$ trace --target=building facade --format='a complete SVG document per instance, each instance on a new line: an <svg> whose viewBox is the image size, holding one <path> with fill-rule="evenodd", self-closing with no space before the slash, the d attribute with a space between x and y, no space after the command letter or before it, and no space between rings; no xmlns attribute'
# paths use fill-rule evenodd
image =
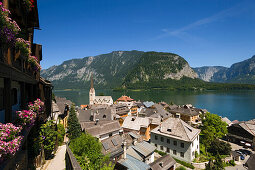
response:
<svg viewBox="0 0 255 170"><path fill-rule="evenodd" d="M165 152L178 159L188 162L192 162L192 161L195 157L195 153L200 153L199 144L199 136L200 130L194 128L190 126L179 118L168 118L168 119L164 121L161 125L151 131L151 143L153 143L157 149L158 150Z"/></svg>

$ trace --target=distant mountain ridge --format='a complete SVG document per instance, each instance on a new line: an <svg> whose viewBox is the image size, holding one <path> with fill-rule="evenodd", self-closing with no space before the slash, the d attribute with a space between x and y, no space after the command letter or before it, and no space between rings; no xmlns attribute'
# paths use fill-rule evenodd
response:
<svg viewBox="0 0 255 170"><path fill-rule="evenodd" d="M199 78L205 81L214 82L232 83L251 84L255 84L255 55L250 58L246 60L236 63L235 63L229 68L219 66L201 67L193 68L197 73Z"/></svg>
<svg viewBox="0 0 255 170"><path fill-rule="evenodd" d="M138 51L132 50L134 51L113 51L113 52L92 57L85 57L81 59L75 59L64 61L61 65L57 66L53 66L45 70L42 70L41 75L52 82L56 89L77 88L89 88L90 84L90 77L93 73L94 83L97 88L114 88L119 87L128 82L144 81L148 81L152 79L158 79L162 80L169 79L179 80L183 77L187 77L192 79L198 77L197 75L185 59L176 54L171 53L153 52L148 52Z"/></svg>

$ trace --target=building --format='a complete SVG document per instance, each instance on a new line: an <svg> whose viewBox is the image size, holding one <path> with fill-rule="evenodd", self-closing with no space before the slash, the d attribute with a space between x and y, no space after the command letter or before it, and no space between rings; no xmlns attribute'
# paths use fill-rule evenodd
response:
<svg viewBox="0 0 255 170"><path fill-rule="evenodd" d="M152 143L156 146L158 151L159 150L165 152L176 158L187 162L191 162L195 157L195 152L200 153L199 144L199 136L200 130L192 127L180 119L178 118L168 118L168 119L161 123L161 125L151 131L151 143Z"/></svg>
<svg viewBox="0 0 255 170"><path fill-rule="evenodd" d="M16 111L20 110L25 109L28 102L32 102L39 97L45 104L46 109L45 114L45 118L49 116L51 111L51 96L52 86L50 82L40 77L40 62L42 59L42 45L34 43L34 29L39 29L39 22L37 4L37 0L34 0L32 5L30 9L28 9L22 0L0 0L4 8L10 11L9 17L18 24L22 32L24 40L29 42L28 49L32 52L26 56L19 50L8 44L15 43L16 39L11 39L11 42L2 41L3 37L8 34L1 35L0 46L0 122L3 123L11 122L15 119ZM30 61L30 56L36 56L32 59L36 59L37 63L36 67Z"/></svg>
<svg viewBox="0 0 255 170"><path fill-rule="evenodd" d="M144 140L148 141L150 138L150 122L149 118L136 117L128 116L126 117L125 117L124 121L122 125L122 126L124 133L126 133L134 131L138 133L142 136Z"/></svg>
<svg viewBox="0 0 255 170"><path fill-rule="evenodd" d="M255 149L255 122L253 121L249 121L245 122L239 122L228 127L228 134L227 136L228 140L239 144L242 144L247 147L251 147L251 148Z"/></svg>
<svg viewBox="0 0 255 170"><path fill-rule="evenodd" d="M89 101L90 103L88 104L93 105L111 105L113 104L113 100L111 96L96 96L95 90L93 84L93 76L91 76L91 87L89 93Z"/></svg>
<svg viewBox="0 0 255 170"><path fill-rule="evenodd" d="M255 168L255 154L252 154L244 165L244 166L248 168L248 170L254 170Z"/></svg>
<svg viewBox="0 0 255 170"><path fill-rule="evenodd" d="M71 101L66 99L66 98L55 97L56 101L57 102L53 104L54 108L53 106L53 114L55 114L54 117L58 116L59 120L59 124L60 123L65 127L63 128L67 128L67 121L71 105L72 105L72 102Z"/></svg>
<svg viewBox="0 0 255 170"><path fill-rule="evenodd" d="M166 155L162 157L161 157L152 163L148 164L150 165L150 170L175 170L176 165L176 161L168 154Z"/></svg>
<svg viewBox="0 0 255 170"><path fill-rule="evenodd" d="M146 163L147 164L154 162L154 152L156 149L157 148L153 145L145 141L141 142L129 147L127 150L127 154L141 161Z"/></svg>

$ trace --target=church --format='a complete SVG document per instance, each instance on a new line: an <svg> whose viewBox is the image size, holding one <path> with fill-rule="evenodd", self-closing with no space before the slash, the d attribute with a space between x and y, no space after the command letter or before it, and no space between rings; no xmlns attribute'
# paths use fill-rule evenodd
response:
<svg viewBox="0 0 255 170"><path fill-rule="evenodd" d="M88 104L93 105L109 105L109 106L113 104L113 100L111 96L96 96L95 94L95 90L93 86L93 76L91 76L91 85L89 93L89 101L90 103Z"/></svg>

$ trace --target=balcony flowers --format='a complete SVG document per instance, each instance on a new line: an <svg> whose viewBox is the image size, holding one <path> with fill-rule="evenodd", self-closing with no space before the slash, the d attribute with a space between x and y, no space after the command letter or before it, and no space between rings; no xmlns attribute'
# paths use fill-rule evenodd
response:
<svg viewBox="0 0 255 170"><path fill-rule="evenodd" d="M38 59L34 56L29 56L28 59L28 61L31 65L34 71L42 70L41 69L41 67L39 63L38 64Z"/></svg>
<svg viewBox="0 0 255 170"><path fill-rule="evenodd" d="M22 127L17 127L11 123L4 124L0 123L0 162L1 162L5 159L13 155L19 150L23 137L19 135L22 129Z"/></svg>
<svg viewBox="0 0 255 170"><path fill-rule="evenodd" d="M23 110L21 111L17 111L18 121L18 123L24 126L29 126L33 124L35 120L36 116L36 113L31 110Z"/></svg>
<svg viewBox="0 0 255 170"><path fill-rule="evenodd" d="M32 7L33 9L34 5L34 0L23 0L23 2L26 7L28 11L31 10Z"/></svg>
<svg viewBox="0 0 255 170"><path fill-rule="evenodd" d="M0 42L3 43L11 45L14 45L16 40L15 37L18 33L21 30L16 22L9 17L10 13L10 11L9 10L4 8L2 2L0 2L0 24L1 28L0 33Z"/></svg>
<svg viewBox="0 0 255 170"><path fill-rule="evenodd" d="M28 106L29 110L33 110L32 111L39 114L42 113L43 109L44 111L44 102L42 102L39 98L35 100L34 103L34 105L31 101Z"/></svg>
<svg viewBox="0 0 255 170"><path fill-rule="evenodd" d="M30 53L31 53L29 48L30 44L29 41L27 41L22 38L17 38L16 41L15 46L16 50L19 50L21 55L25 57L29 57Z"/></svg>

